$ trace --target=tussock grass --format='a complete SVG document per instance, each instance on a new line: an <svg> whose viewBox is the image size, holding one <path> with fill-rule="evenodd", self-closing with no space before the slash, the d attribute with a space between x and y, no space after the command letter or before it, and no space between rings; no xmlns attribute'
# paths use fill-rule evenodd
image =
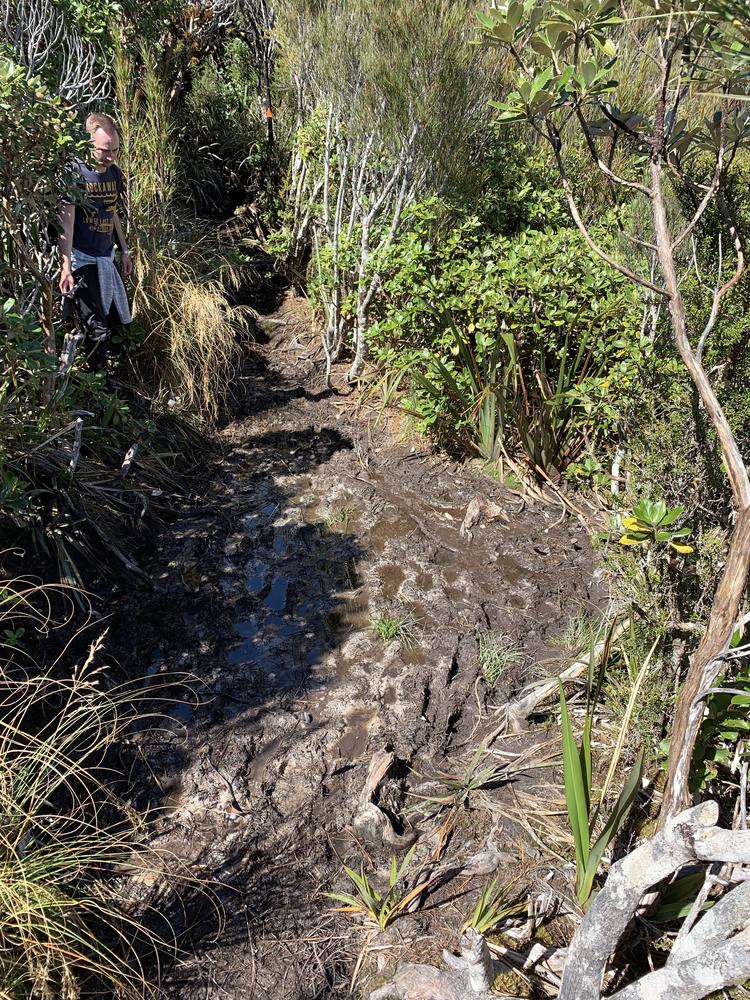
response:
<svg viewBox="0 0 750 1000"><path fill-rule="evenodd" d="M153 65L149 52L143 48L138 59L118 48L114 65L121 132L123 169L128 178L129 240L134 262L133 315L145 332L137 367L161 398L172 399L172 405L208 421L216 419L241 355L236 336L247 328L247 310L230 305L225 288L239 285L239 270L231 266L219 240L180 213L176 198L178 187L177 139L164 83Z"/></svg>
<svg viewBox="0 0 750 1000"><path fill-rule="evenodd" d="M417 643L419 636L419 620L411 610L378 611L370 619L370 627L385 644L397 644L405 648L413 648Z"/></svg>
<svg viewBox="0 0 750 1000"><path fill-rule="evenodd" d="M137 694L130 686L105 689L104 676L95 664L103 636L91 645L86 661L66 676L59 676L59 663L41 671L36 668L29 650L16 647L24 638L22 622L36 629L52 625L49 610L55 595L26 581L0 582L0 632L15 637L0 648L0 941L0 996L68 1000L76 1000L90 990L119 998L137 998L156 994L137 957L144 945L154 946L155 938L121 908L116 877L150 863L138 847L143 838L142 820L117 796L107 764L110 751L133 719Z"/></svg>
<svg viewBox="0 0 750 1000"><path fill-rule="evenodd" d="M502 632L488 630L477 633L479 663L486 682L489 688L494 688L498 681L512 665L523 661L524 657L521 648L513 638Z"/></svg>
<svg viewBox="0 0 750 1000"><path fill-rule="evenodd" d="M138 357L138 366L162 399L171 399L179 410L195 413L209 421L216 419L240 359L237 333L247 330L247 313L229 304L223 283L216 278L201 276L198 266L201 259L208 266L210 262L209 247L201 248L200 243L187 241L179 250L173 244L159 245L148 234L135 238L136 284L133 299L134 315L142 320L145 330L143 348Z"/></svg>
<svg viewBox="0 0 750 1000"><path fill-rule="evenodd" d="M559 647L569 653L573 654L590 647L591 643L597 641L601 632L601 623L586 610L581 609L567 622L561 634L550 639L550 645Z"/></svg>
<svg viewBox="0 0 750 1000"><path fill-rule="evenodd" d="M323 514L323 525L325 530L332 533L338 530L346 531L358 516L358 509L356 505L352 503L346 503L338 508L330 510Z"/></svg>

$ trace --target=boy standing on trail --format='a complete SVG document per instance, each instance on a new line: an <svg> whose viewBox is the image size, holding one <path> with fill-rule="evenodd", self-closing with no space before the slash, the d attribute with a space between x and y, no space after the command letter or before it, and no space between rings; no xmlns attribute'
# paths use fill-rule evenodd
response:
<svg viewBox="0 0 750 1000"><path fill-rule="evenodd" d="M120 248L122 273L125 278L132 273L132 265L117 209L118 202L124 191L123 173L114 162L119 152L120 142L115 121L107 114L93 113L86 120L86 128L91 138L92 156L91 165L76 159L82 197L80 203L65 200L60 209L62 232L59 241L61 260L60 290L64 297L62 315L64 321L77 320L81 333L95 344L88 360L94 371L106 371L107 350L106 341L112 328L129 323L131 318L126 291L121 276L114 263L115 243Z"/></svg>

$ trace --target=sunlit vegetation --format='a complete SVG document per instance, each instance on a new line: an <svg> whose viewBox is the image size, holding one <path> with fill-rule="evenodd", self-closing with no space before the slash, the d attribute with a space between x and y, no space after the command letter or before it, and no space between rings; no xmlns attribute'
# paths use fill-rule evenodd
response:
<svg viewBox="0 0 750 1000"><path fill-rule="evenodd" d="M744 0L623 4L612 0L498 3L478 12L463 0L346 0L133 5L3 0L0 19L0 544L58 589L10 581L0 588L0 994L12 998L146 995L157 988L139 964L148 935L116 896L113 872L142 863L149 828L102 776L135 711L133 691L100 682L96 643L83 667L53 654L40 665L40 606L71 606L71 630L102 578L146 582L133 551L191 492L182 486L238 397L263 273L308 299L316 322L308 359L319 383L381 434L392 430L475 470L540 519L528 545L543 554L545 534L570 516L587 526L596 553L602 608L565 609L569 625L556 640L542 622L514 621L492 630L481 594L464 595L486 614L439 624L470 639L435 668L434 681L477 709L474 730L457 734L455 705L436 738L429 689L396 693L415 709L415 727L377 735L408 763L408 732L444 755L416 792L404 765L382 808L371 788L360 802L396 837L406 837L396 806L410 797L424 827L408 830L423 846L345 866L327 895L374 933L399 925L439 886L462 828L492 839L507 816L558 864L554 888L567 908L556 931L575 956L578 925L622 869L614 861L669 825L697 791L745 828L750 691L747 585L750 568L750 356L745 258L750 219L750 13ZM91 153L82 118L104 108L117 120L127 192L122 212L135 267L128 286L135 321L113 339L107 370L93 371L84 339L62 325L57 287L60 203L77 197L74 160ZM529 911L533 885L495 874L453 911L438 894L431 904L475 943ZM432 656L413 607L369 604L367 626L352 639L391 662ZM729 898L677 878L663 900L673 921ZM358 534L366 518L356 505L324 507L317 540ZM549 809L520 787L501 801L496 793L514 776L544 769L557 776ZM619 975L631 983L652 961L653 927L646 916ZM571 966L539 988L572 998ZM525 749L506 743L531 723L533 738ZM750 974L745 965L713 988L730 987ZM471 544L456 523L455 555ZM648 938L648 959L631 957Z"/></svg>

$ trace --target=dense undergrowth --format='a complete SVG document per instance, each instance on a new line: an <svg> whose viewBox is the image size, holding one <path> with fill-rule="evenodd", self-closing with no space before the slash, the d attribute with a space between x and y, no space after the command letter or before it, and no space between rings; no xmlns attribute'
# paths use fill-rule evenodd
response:
<svg viewBox="0 0 750 1000"><path fill-rule="evenodd" d="M681 683L710 618L736 519L716 428L674 349L651 226L635 204L646 160L627 140L609 145L604 175L589 156L591 142L607 143L613 121L597 121L595 137L566 120L555 142L546 117L575 99L598 109L609 84L593 58L579 77L550 72L532 93L516 82L506 22L482 21L496 45L480 46L472 6L455 0L424 4L249 3L226 9L168 1L146 10L118 4L90 12L68 3L8 1L0 50L0 529L3 545L17 546L72 588L103 568L138 579L130 547L144 526L164 516L204 432L226 411L250 325L242 293L258 279L253 264L259 240L316 310L321 332L321 371L336 384L348 376L372 407L399 409L407 428L539 500L588 516L617 621L628 623L598 679L589 676L586 726L596 705L621 726L616 756L630 769L639 759L658 786ZM135 990L121 961L97 949L94 927L105 917L97 876L135 835L114 804L90 806L102 785L95 771L118 727L119 693L100 693L88 673L57 662L54 676L20 663L19 590L6 587L3 725L12 736L0 741L6 867L0 891L32 902L2 939L4 988L8 996L75 996L74 976L107 972L123 991ZM748 453L748 281L730 260L730 247L749 224L747 121L734 106L732 123L700 125L713 94L701 92L668 126L675 170L665 198L668 221L682 235L674 243L688 325L700 331L719 289L730 289L702 358L741 453ZM127 229L136 267L130 289L135 319L115 347L108 375L90 371L84 343L62 330L56 288L57 206L72 189L71 160L87 154L80 114L107 107L119 121L127 193ZM745 757L747 670L725 650L720 675L709 691L690 782L732 808ZM651 40L602 21L596 46L628 68L617 91L623 107L647 104L654 76L637 54ZM485 636L479 647L490 690L515 651ZM68 773L65 740L86 740L94 730L91 768ZM721 201L710 199L716 142L733 149ZM590 787L576 835L580 866L589 864L598 810L589 829ZM20 791L10 776L19 753L40 766ZM593 643L590 621L572 617L572 653ZM560 178L560 148L582 217L574 224ZM60 858L60 882L41 887L50 855ZM568 777L577 753L572 729L566 731ZM591 242L624 263L620 271L603 261ZM492 17L521 18L521 4ZM730 645L742 647L744 626L736 627ZM503 909L492 888L484 908ZM583 878L588 892L596 876L596 864ZM632 132L641 122L613 116ZM551 36L534 49L543 61ZM76 960L58 959L64 942Z"/></svg>

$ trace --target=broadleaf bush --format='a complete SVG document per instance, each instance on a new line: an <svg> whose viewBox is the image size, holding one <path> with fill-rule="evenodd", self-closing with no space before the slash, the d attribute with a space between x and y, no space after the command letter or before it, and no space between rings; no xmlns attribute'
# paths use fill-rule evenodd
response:
<svg viewBox="0 0 750 1000"><path fill-rule="evenodd" d="M404 233L379 265L383 274L379 313L370 330L372 355L384 366L410 368L416 393L411 405L420 430L459 444L490 462L503 455L537 475L556 478L585 455L607 450L627 412L639 395L643 370L651 362L652 344L641 334L638 295L617 276L594 262L577 233L568 229L553 231L526 229L511 237L489 232L478 217L466 217L445 228L443 206L435 199L423 202L410 212Z"/></svg>

